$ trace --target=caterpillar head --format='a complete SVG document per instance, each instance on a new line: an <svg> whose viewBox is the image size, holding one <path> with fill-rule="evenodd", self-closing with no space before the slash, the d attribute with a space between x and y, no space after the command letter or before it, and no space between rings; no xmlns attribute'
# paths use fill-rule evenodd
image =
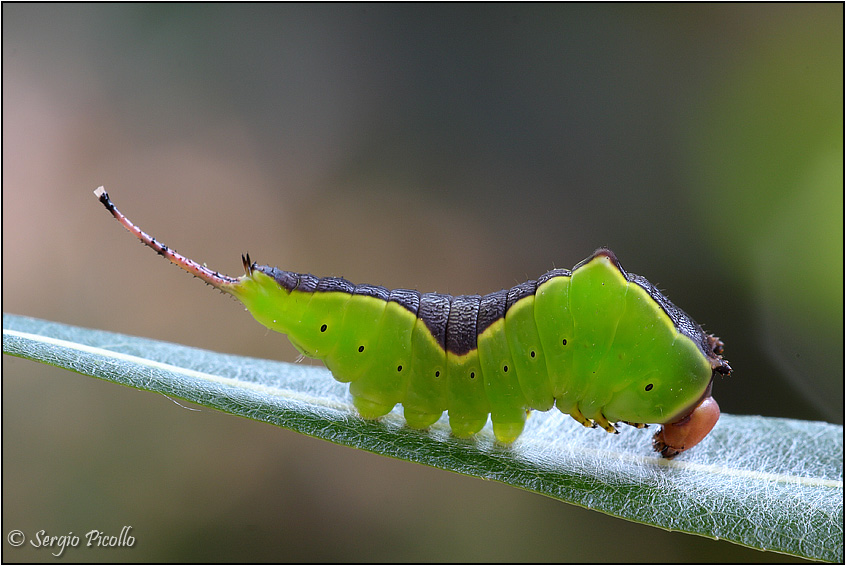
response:
<svg viewBox="0 0 846 566"><path fill-rule="evenodd" d="M653 448L667 458L672 458L696 445L707 436L716 424L720 415L720 410L718 405L711 395L711 384L701 400L690 410L685 412L683 416L673 422L667 423L653 436ZM714 335L707 335L707 343L713 353L711 359L712 371L712 383L717 374L727 376L731 374L732 369L728 361L722 358L724 343Z"/></svg>
<svg viewBox="0 0 846 566"><path fill-rule="evenodd" d="M653 448L666 458L672 458L684 451L689 449L699 443L713 428L719 418L720 412L718 404L709 394L687 415L674 423L665 424L653 437Z"/></svg>

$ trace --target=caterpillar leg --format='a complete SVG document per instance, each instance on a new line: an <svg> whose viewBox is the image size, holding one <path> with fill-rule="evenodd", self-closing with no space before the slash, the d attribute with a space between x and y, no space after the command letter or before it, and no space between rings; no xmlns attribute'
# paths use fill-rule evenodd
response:
<svg viewBox="0 0 846 566"><path fill-rule="evenodd" d="M648 424L642 423L637 423L625 421L621 421L624 422L624 423L637 429L641 429L648 428Z"/></svg>
<svg viewBox="0 0 846 566"><path fill-rule="evenodd" d="M510 414L504 414L492 413L491 418L494 434L498 442L504 444L512 444L522 432L524 427L527 416L527 412L522 409L518 409Z"/></svg>
<svg viewBox="0 0 846 566"><path fill-rule="evenodd" d="M720 412L718 405L712 397L708 396L697 405L690 414L676 422L666 424L653 436L653 448L665 458L672 458L699 443L713 428L719 418Z"/></svg>
<svg viewBox="0 0 846 566"><path fill-rule="evenodd" d="M474 417L470 415L461 415L461 416L449 414L449 423L453 435L459 438L468 438L479 432L483 428L487 421L489 415L478 416Z"/></svg>
<svg viewBox="0 0 846 566"><path fill-rule="evenodd" d="M597 424L593 421L585 417L577 407L574 407L568 414L575 420L587 428L596 428Z"/></svg>
<svg viewBox="0 0 846 566"><path fill-rule="evenodd" d="M417 429L426 429L439 420L443 413L442 411L438 413L428 413L417 411L404 407L403 412L407 425L412 428Z"/></svg>
<svg viewBox="0 0 846 566"><path fill-rule="evenodd" d="M363 398L364 397L353 396L353 403L361 416L366 419L375 419L385 415L393 409L394 405L382 404L376 403Z"/></svg>
<svg viewBox="0 0 846 566"><path fill-rule="evenodd" d="M614 434L619 434L619 432L615 426L607 420L605 416L601 413L599 413L599 416L594 418L595 424L604 429L606 432Z"/></svg>

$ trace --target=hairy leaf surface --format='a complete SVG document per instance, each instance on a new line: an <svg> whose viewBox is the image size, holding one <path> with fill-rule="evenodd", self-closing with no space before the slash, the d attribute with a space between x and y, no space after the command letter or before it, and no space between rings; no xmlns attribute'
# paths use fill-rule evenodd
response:
<svg viewBox="0 0 846 566"><path fill-rule="evenodd" d="M713 432L700 445L674 460L663 460L650 449L653 429L639 430L624 426L618 436L584 428L558 411L531 414L524 434L508 449L496 444L489 424L473 441L455 439L443 419L426 432L406 428L398 410L377 421L365 421L356 415L345 384L337 383L325 369L210 352L174 344L11 315L3 315L3 352L109 381L164 394L348 446L485 479L491 479L622 518L667 529L723 539L754 548L833 562L843 562L843 428L833 424L751 416L723 415Z"/></svg>

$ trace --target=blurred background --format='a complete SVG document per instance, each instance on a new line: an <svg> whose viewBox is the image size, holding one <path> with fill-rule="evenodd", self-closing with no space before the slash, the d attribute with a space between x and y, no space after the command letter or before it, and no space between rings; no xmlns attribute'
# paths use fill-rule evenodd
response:
<svg viewBox="0 0 846 566"><path fill-rule="evenodd" d="M3 311L251 356L293 361L298 355L282 336L267 332L242 309L144 249L104 211L91 192L104 184L118 206L144 229L186 255L225 273L241 275L240 254L291 270L424 291L485 294L578 262L600 245L614 249L626 269L646 276L709 331L722 337L735 374L714 384L723 412L843 422L843 4L739 4L344 5L3 4ZM116 534L128 524L137 543L130 549L67 549L64 561L686 562L772 562L787 558L722 542L638 525L500 485L349 449L205 409L189 412L165 397L121 387L5 355L3 359L3 528L60 535L97 529ZM45 549L13 548L4 540L3 561L50 561Z"/></svg>

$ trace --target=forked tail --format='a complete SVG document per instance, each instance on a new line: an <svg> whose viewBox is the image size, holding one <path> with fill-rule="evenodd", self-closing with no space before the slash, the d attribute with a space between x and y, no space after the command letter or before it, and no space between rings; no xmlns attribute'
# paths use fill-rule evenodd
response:
<svg viewBox="0 0 846 566"><path fill-rule="evenodd" d="M214 287L223 290L227 287L238 283L239 279L231 277L209 269L203 265L183 256L149 235L135 225L115 207L104 187L100 186L93 192L110 213L130 232L136 236L139 240L176 265Z"/></svg>

